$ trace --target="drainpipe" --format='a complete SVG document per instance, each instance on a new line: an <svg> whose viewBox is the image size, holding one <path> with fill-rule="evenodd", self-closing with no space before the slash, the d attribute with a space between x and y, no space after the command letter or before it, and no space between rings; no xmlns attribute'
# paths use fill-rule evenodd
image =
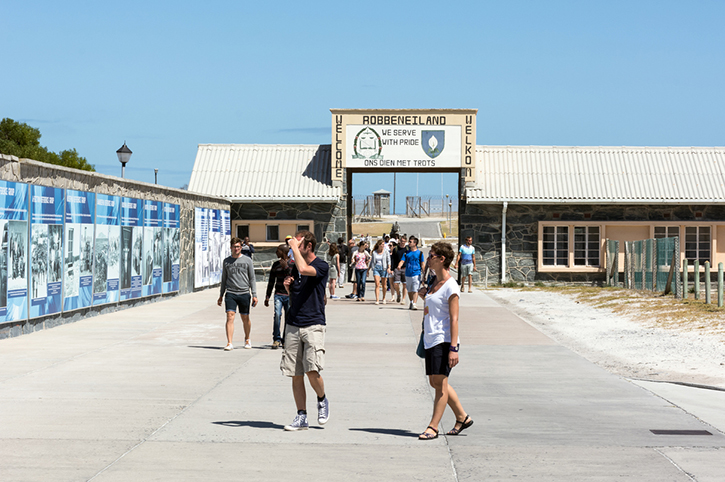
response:
<svg viewBox="0 0 725 482"><path fill-rule="evenodd" d="M507 200L503 202L502 217L502 223L501 246L501 283L503 284L507 281L506 268L506 217L508 204Z"/></svg>

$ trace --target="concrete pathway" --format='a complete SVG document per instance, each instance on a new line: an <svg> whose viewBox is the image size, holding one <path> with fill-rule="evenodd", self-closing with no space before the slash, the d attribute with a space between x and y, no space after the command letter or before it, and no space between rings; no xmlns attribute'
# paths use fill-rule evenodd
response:
<svg viewBox="0 0 725 482"><path fill-rule="evenodd" d="M423 311L409 311L403 306L336 300L328 304L327 360L323 374L331 404L330 422L317 427L313 391L308 391L311 427L307 432L283 432L295 415L290 383L278 369L281 351L270 350L272 308L258 307L252 311L254 349L224 352L223 310L215 305L217 291L207 290L0 342L0 481L294 480L471 480L584 481L588 480L677 481L725 481L725 435L639 385L610 374L549 339L481 292L462 295L461 362L450 379L475 424L461 435L421 443L416 437L427 424L433 405L422 362L414 354ZM450 429L454 420L448 411L440 428ZM651 430L687 431L674 435L655 435ZM236 341L241 347L243 335L238 321ZM688 431L707 431L713 435L687 435Z"/></svg>

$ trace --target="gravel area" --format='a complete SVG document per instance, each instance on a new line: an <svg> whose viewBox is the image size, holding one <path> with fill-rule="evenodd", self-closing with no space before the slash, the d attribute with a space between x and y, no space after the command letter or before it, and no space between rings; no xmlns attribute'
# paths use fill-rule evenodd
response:
<svg viewBox="0 0 725 482"><path fill-rule="evenodd" d="M725 388L725 345L720 336L676 327L663 328L655 326L639 317L616 314L609 309L593 307L576 300L571 296L548 291L526 290L506 288L485 291L485 293L558 342L611 372L628 378L696 384Z"/></svg>

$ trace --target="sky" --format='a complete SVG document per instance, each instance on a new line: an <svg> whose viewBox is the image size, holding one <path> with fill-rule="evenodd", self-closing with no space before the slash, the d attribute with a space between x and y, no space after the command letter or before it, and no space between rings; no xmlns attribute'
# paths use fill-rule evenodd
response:
<svg viewBox="0 0 725 482"><path fill-rule="evenodd" d="M683 146L722 146L725 115L725 28L725 1L612 0L600 1L515 0L462 2L372 0L365 2L130 1L112 2L26 0L0 3L0 40L4 70L0 80L0 115L41 129L41 144L54 151L74 148L102 173L121 176L116 151L125 141L133 153L125 177L154 183L154 168L159 169L159 184L179 188L188 183L199 143L324 144L331 143L331 108L389 109L476 108L478 145ZM455 176L402 174L397 176L397 205L413 194L436 196L457 190ZM392 191L392 180L384 176L355 175L353 195L365 195L382 188Z"/></svg>

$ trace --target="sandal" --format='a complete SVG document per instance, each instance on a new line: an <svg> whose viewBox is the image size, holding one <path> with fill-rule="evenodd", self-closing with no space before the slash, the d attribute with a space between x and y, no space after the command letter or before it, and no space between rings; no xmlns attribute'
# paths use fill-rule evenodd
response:
<svg viewBox="0 0 725 482"><path fill-rule="evenodd" d="M419 441L420 440L432 440L438 438L439 434L437 430L431 426L428 426L425 430L430 429L432 430L436 433L432 434L425 431L418 436Z"/></svg>
<svg viewBox="0 0 725 482"><path fill-rule="evenodd" d="M460 428L456 428L455 425L453 429L446 433L446 435L458 435L464 430L470 427L474 423L472 419L467 415L463 421L456 421L456 425L461 424Z"/></svg>

